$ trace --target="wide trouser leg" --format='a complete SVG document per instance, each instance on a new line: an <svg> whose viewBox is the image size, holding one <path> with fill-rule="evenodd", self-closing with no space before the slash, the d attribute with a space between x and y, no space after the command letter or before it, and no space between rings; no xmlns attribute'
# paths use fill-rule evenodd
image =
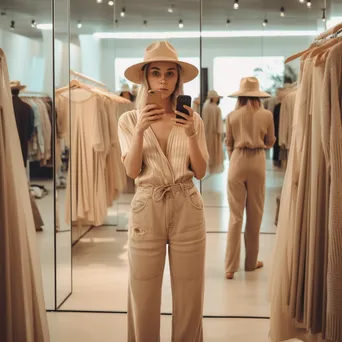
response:
<svg viewBox="0 0 342 342"><path fill-rule="evenodd" d="M186 190L177 194L172 200L173 204L171 225L169 237L169 256L173 303L172 338L172 342L203 342L203 336L202 318L203 312L204 283L205 255L206 234L202 200L197 190L194 188L191 190Z"/></svg>
<svg viewBox="0 0 342 342"><path fill-rule="evenodd" d="M264 151L260 151L255 154L251 161L251 169L248 176L247 187L246 213L247 217L244 236L246 252L245 267L245 271L252 271L256 269L259 249L259 238L264 208L265 192L265 176L266 170L265 159L265 155Z"/></svg>
<svg viewBox="0 0 342 342"><path fill-rule="evenodd" d="M157 203L150 198L146 199L148 195L142 194L138 190L132 202L131 221L129 231L129 241L128 246L129 268L130 272L129 279L128 304L128 342L160 342L160 317L162 282L165 262L167 237L165 230L165 216L163 216L165 210L163 202Z"/></svg>
<svg viewBox="0 0 342 342"><path fill-rule="evenodd" d="M228 232L227 237L226 260L226 264L225 269L226 273L231 272L238 272L240 261L241 239L241 235L246 196L246 187L244 174L239 168L239 164L232 161L229 171L228 178L228 198L230 213Z"/></svg>

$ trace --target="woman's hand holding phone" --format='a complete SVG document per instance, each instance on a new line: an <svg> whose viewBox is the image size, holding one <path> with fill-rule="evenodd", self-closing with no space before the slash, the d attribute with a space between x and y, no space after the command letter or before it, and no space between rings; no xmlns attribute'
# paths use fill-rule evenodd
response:
<svg viewBox="0 0 342 342"><path fill-rule="evenodd" d="M165 110L160 108L158 105L154 104L150 104L145 107L138 117L137 126L136 124L136 129L138 133L143 133L151 124L156 122L162 120L164 116Z"/></svg>
<svg viewBox="0 0 342 342"><path fill-rule="evenodd" d="M172 118L171 120L175 122L175 125L179 127L183 127L187 136L190 137L197 133L196 132L194 124L194 113L191 107L184 105L184 107L189 113L189 115L183 113L178 111L175 111L176 115L183 118Z"/></svg>

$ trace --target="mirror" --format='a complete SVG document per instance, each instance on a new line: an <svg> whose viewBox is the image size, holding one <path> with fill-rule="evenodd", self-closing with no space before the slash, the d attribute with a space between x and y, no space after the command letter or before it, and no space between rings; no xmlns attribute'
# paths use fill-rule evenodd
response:
<svg viewBox="0 0 342 342"><path fill-rule="evenodd" d="M72 257L71 253L72 239L71 221L68 216L69 208L66 201L71 193L70 187L68 187L68 176L71 170L70 161L71 121L69 107L69 89L63 90L69 83L70 77L69 72L70 66L71 50L69 28L69 11L70 5L69 0L63 0L55 2L54 19L54 47L55 89L54 98L56 111L55 130L55 204L56 226L56 294L57 308L61 307L64 301L71 295L72 289Z"/></svg>
<svg viewBox="0 0 342 342"><path fill-rule="evenodd" d="M295 88L299 70L299 59L288 64L284 64L286 58L309 47L317 31L323 29L324 24L321 19L323 4L315 4L309 9L307 4L296 1L283 3L267 1L236 1L214 6L210 0L203 0L202 65L207 71L207 76L204 82L202 104L202 115L205 123L210 160L207 174L202 183L202 193L205 204L207 227L207 250L211 252L207 262L208 273L206 280L205 314L240 317L269 317L268 280L273 245L275 240L277 214L290 144L291 130L290 120L293 109L286 111L280 109L287 96L287 102ZM240 90L240 80L245 77L257 77L261 90L270 94L270 98L262 100L262 105L271 112L273 118L276 141L272 149L252 150L262 146L255 137L247 141L245 133L260 126L245 108L233 113L236 107L237 99L228 96ZM246 252L244 237L249 245L246 269L251 259L255 260L258 251L258 260L263 261L264 267L253 272L245 272L245 260ZM218 107L215 100L208 99L207 92L214 89L221 97ZM225 139L229 139L229 147L235 146L230 162ZM225 279L225 272L235 272L233 280ZM253 166L253 159L260 156L260 161ZM246 121L240 121L239 115L246 115ZM226 249L228 258L225 269ZM228 204L228 192L231 204ZM227 131L227 127L231 127L231 131ZM236 248L241 243L241 249ZM265 196L260 195L265 191Z"/></svg>
<svg viewBox="0 0 342 342"><path fill-rule="evenodd" d="M10 78L12 82L12 96L23 160L26 170L31 196L31 202L35 225L41 263L46 308L52 311L55 307L54 242L54 189L53 124L54 120L53 99L52 38L52 31L42 30L40 24L52 23L52 0L41 0L38 12L36 1L30 0L24 2L17 0L12 1L3 0L1 4L0 37L0 45L7 57Z"/></svg>

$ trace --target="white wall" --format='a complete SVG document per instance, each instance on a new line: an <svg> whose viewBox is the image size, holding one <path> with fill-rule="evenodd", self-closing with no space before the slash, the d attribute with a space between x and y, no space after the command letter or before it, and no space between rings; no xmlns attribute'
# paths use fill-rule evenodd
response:
<svg viewBox="0 0 342 342"><path fill-rule="evenodd" d="M245 57L258 56L281 56L286 57L303 50L307 48L312 41L312 37L285 37L281 38L233 38L211 39L204 39L202 45L203 49L202 58L202 66L209 68L209 88L213 86L212 75L213 77L213 66L215 57L233 56ZM110 89L115 89L115 78L114 61L116 57L137 57L142 59L146 47L152 41L144 40L119 40L103 39L100 45L101 51L92 62L101 65L99 80L107 84ZM198 39L174 39L171 42L178 51L180 58L185 57L200 57L200 44ZM292 62L291 66L296 70L299 71L299 60ZM81 52L82 56L89 54L89 52L82 49Z"/></svg>

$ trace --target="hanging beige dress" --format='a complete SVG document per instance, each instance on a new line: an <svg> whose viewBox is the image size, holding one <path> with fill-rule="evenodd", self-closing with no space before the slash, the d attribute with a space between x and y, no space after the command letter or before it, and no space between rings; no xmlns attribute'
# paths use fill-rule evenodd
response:
<svg viewBox="0 0 342 342"><path fill-rule="evenodd" d="M203 107L202 114L205 129L206 141L209 154L209 173L213 174L223 172L224 168L223 135L223 125L222 114L219 106L207 100Z"/></svg>
<svg viewBox="0 0 342 342"><path fill-rule="evenodd" d="M0 342L49 342L49 333L43 291L42 280L36 235L29 195L29 192L15 120L10 89L10 84L6 59L0 48L0 179L0 323Z"/></svg>

